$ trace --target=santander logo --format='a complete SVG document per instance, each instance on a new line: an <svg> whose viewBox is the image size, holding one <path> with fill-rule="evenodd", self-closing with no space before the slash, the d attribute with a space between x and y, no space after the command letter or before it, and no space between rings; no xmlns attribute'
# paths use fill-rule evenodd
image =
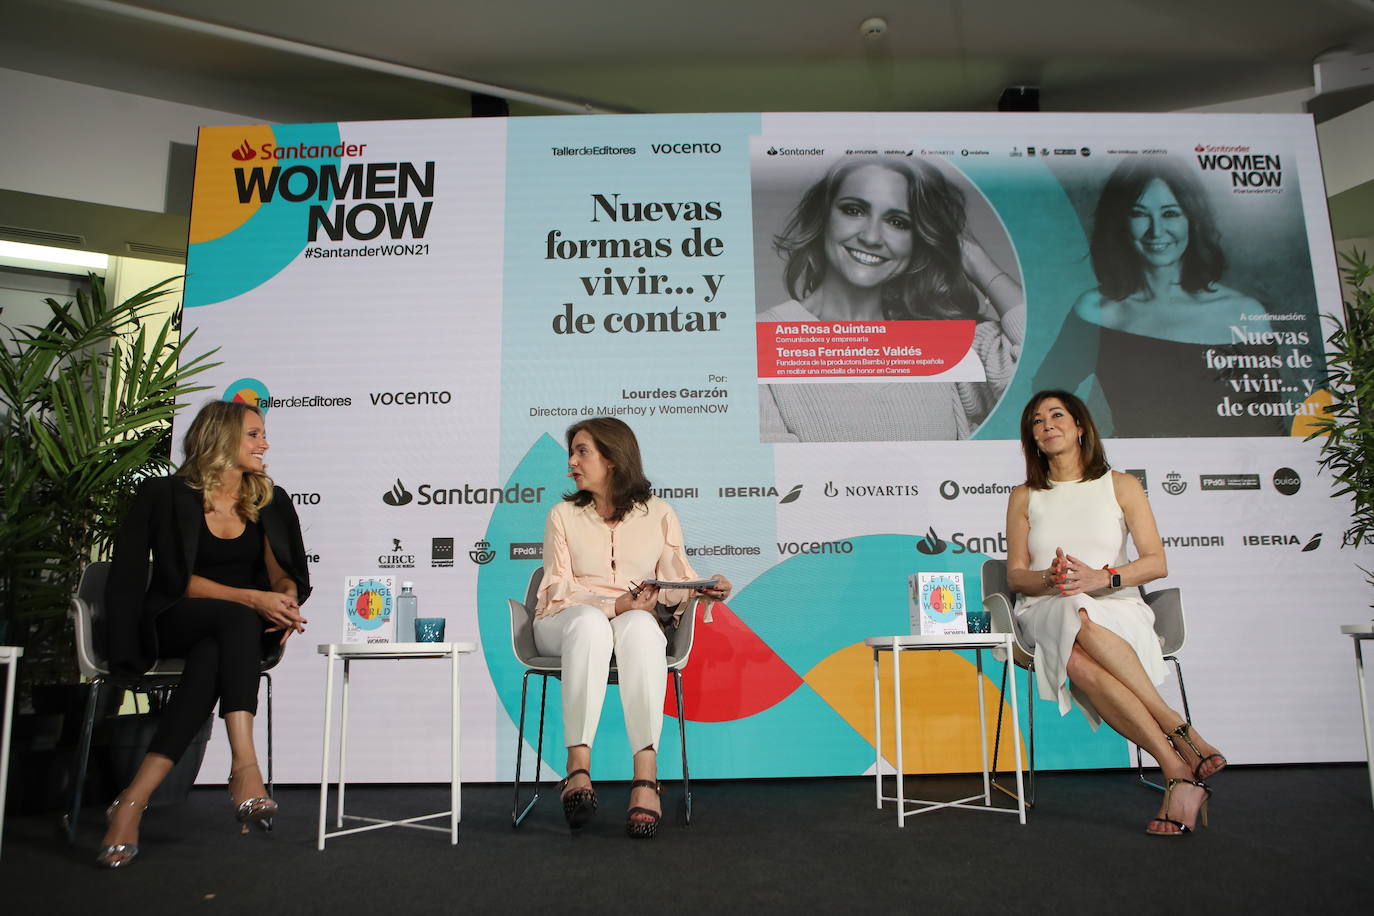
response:
<svg viewBox="0 0 1374 916"><path fill-rule="evenodd" d="M232 151L230 155L234 160L241 161L247 161L254 158L257 152L245 139L240 147Z"/></svg>

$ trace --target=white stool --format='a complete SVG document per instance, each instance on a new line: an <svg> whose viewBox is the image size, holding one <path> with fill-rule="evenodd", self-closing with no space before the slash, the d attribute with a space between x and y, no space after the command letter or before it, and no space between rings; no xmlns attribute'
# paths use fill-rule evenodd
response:
<svg viewBox="0 0 1374 916"><path fill-rule="evenodd" d="M23 647L0 646L0 663L6 666L6 679L5 702L3 717L3 726L0 726L0 841L3 836L3 822L5 809L9 754L18 660L23 654Z"/></svg>
<svg viewBox="0 0 1374 916"><path fill-rule="evenodd" d="M459 660L461 655L475 652L474 643L447 643L428 643L322 644L317 647L318 653L327 656L326 695L317 848L322 851L328 838L394 826L450 833L450 845L457 845L461 812L460 787L460 725ZM399 820L391 820L345 815L344 808L350 667L353 660L398 660L446 658L451 660L451 751L450 810ZM334 689L334 665L340 658L344 663L340 720L339 767L336 806L336 828L342 828L345 819L367 822L363 826L326 832L326 814L329 779L328 773ZM449 816L449 827L443 828L417 822Z"/></svg>
<svg viewBox="0 0 1374 916"><path fill-rule="evenodd" d="M1355 652L1357 681L1359 690L1361 717L1364 733L1367 767L1369 773L1371 793L1371 805L1374 805L1374 738L1371 734L1366 683L1362 658L1362 641L1374 639L1374 623L1366 623L1341 626L1341 632L1352 637Z"/></svg>
<svg viewBox="0 0 1374 916"><path fill-rule="evenodd" d="M933 636L890 636L867 638L864 643L873 650L873 677L876 757L875 764L875 790L877 807L881 809L885 801L896 801L898 826L903 828L905 817L943 808L949 808L1019 814L1020 824L1026 823L1022 770L1021 743L1015 678L1011 676L1013 636L1009 634L970 634ZM970 649L975 651L980 740L982 751L983 790L980 794L950 801L931 801L905 798L902 728L902 686L900 659L903 652ZM992 807L991 800L985 711L983 699L982 650L1001 648L1005 653L1006 682L1010 688L1017 789L1017 808ZM896 796L883 795L881 711L879 663L880 652L891 652L893 663L893 688L896 760ZM982 804L969 804L980 799Z"/></svg>

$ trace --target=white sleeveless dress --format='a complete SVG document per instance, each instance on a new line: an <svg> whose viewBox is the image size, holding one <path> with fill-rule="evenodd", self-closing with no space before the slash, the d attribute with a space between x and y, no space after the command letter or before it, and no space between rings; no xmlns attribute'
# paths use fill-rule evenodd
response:
<svg viewBox="0 0 1374 916"><path fill-rule="evenodd" d="M1066 684L1066 665L1080 626L1079 609L1086 610L1091 620L1122 637L1134 649L1152 683L1161 684L1167 674L1159 640L1154 630L1154 615L1135 586L1065 597L1060 595L1020 596L1014 610L1023 640L1033 645L1037 688L1041 699L1058 701L1061 716L1067 713L1076 700L1095 729L1102 719L1083 694ZM1033 569L1048 569L1058 547L1094 568L1117 567L1126 564L1127 527L1109 472L1094 481L1052 482L1049 490L1030 489L1028 505L1030 564Z"/></svg>

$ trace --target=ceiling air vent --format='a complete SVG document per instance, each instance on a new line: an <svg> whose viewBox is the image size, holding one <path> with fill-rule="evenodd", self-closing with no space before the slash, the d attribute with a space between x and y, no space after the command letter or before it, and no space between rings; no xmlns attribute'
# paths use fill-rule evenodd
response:
<svg viewBox="0 0 1374 916"><path fill-rule="evenodd" d="M179 260L184 260L186 256L186 248L175 248L131 241L126 242L126 248L130 255L141 257L146 257Z"/></svg>
<svg viewBox="0 0 1374 916"><path fill-rule="evenodd" d="M86 244L86 239L82 235L4 225L0 225L0 236L12 241L61 247L74 246L83 248Z"/></svg>

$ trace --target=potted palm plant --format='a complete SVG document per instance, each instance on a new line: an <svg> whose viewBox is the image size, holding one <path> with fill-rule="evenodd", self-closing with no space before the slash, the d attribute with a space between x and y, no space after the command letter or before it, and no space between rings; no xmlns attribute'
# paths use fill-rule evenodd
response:
<svg viewBox="0 0 1374 916"><path fill-rule="evenodd" d="M205 387L192 384L195 376L213 366L209 353L190 355L193 334L179 336L180 312L165 321L149 321L149 313L172 291L170 278L117 303L108 302L103 281L92 274L90 293L80 292L68 303L47 299L50 317L46 324L15 328L0 326L0 550L0 641L25 647L18 700L20 711L33 711L36 685L77 683L72 629L66 611L86 563L107 556L115 528L126 512L139 480L170 467L170 422L182 402Z"/></svg>
<svg viewBox="0 0 1374 916"><path fill-rule="evenodd" d="M1374 289L1370 289L1374 271L1363 251L1343 252L1341 274L1348 293L1344 303L1344 325L1338 323L1328 338L1326 386L1333 400L1324 410L1324 415L1316 419L1308 438L1323 436L1319 464L1331 474L1335 498L1348 497L1352 503L1350 523L1343 535L1343 545L1356 546L1374 541ZM1363 570L1374 585L1374 572Z"/></svg>

